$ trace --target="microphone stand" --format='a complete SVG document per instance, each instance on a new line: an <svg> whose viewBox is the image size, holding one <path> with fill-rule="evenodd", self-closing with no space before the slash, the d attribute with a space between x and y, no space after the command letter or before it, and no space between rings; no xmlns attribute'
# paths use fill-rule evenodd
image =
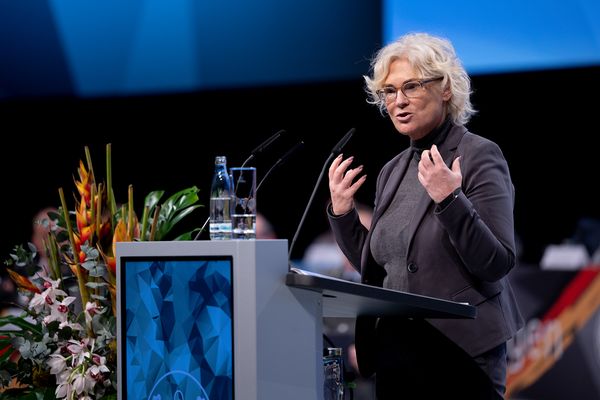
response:
<svg viewBox="0 0 600 400"><path fill-rule="evenodd" d="M307 215L317 191L326 169L333 158L340 154L343 148L354 134L356 128L351 128L334 147L330 155L324 164L320 174L314 186L314 188L299 224L298 228L297 228L289 248L288 256L288 260L291 259L292 252L300 231L303 225Z"/></svg>
<svg viewBox="0 0 600 400"><path fill-rule="evenodd" d="M299 225L291 242L288 254L288 259L290 259L292 252L300 231L303 225L309 210L318 189L320 183L327 168L329 164L333 159L333 158L337 156L335 153L331 153L330 155L324 164L320 174L314 186L314 188L308 202L308 206L306 207L301 219Z"/></svg>
<svg viewBox="0 0 600 400"><path fill-rule="evenodd" d="M256 189L257 193L263 183L273 170L280 165L281 165L288 159L290 155L294 153L305 144L302 140L293 147L285 153L282 157L278 159L276 163L268 170L260 181Z"/></svg>

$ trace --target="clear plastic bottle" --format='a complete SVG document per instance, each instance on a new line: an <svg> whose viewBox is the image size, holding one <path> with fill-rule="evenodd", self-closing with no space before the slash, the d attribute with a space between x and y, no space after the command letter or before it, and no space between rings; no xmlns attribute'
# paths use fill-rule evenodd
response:
<svg viewBox="0 0 600 400"><path fill-rule="evenodd" d="M332 347L334 348L328 348L328 354L323 357L324 371L324 400L344 400L343 360L342 359L342 348Z"/></svg>
<svg viewBox="0 0 600 400"><path fill-rule="evenodd" d="M211 186L210 201L210 224L209 231L211 240L223 240L232 238L232 229L231 212L232 198L231 183L227 168L225 156L217 156L215 159L215 170Z"/></svg>

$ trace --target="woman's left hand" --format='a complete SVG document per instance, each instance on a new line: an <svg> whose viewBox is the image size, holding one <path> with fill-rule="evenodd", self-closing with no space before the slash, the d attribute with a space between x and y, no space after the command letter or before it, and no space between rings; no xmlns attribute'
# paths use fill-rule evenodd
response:
<svg viewBox="0 0 600 400"><path fill-rule="evenodd" d="M425 150L422 152L421 159L418 165L418 179L434 202L438 203L442 201L456 189L461 186L462 176L460 166L460 157L455 158L450 169L447 167L436 145L432 145L431 150Z"/></svg>

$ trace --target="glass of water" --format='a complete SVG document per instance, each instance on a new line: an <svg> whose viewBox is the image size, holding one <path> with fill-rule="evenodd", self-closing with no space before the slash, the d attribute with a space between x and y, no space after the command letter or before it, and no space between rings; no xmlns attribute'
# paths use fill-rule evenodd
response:
<svg viewBox="0 0 600 400"><path fill-rule="evenodd" d="M232 194L233 202L231 215L233 230L233 239L256 239L256 233L256 169L253 167L235 167L230 169L232 181Z"/></svg>

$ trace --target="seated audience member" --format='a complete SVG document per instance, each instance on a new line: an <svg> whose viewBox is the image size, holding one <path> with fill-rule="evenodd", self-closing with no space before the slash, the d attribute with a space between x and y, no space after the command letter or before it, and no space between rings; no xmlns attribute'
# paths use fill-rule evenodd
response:
<svg viewBox="0 0 600 400"><path fill-rule="evenodd" d="M49 264L44 244L48 233L54 224L46 214L51 211L56 211L56 209L51 207L47 207L36 213L32 220L32 232L30 241L35 245L37 252L37 256L35 260L36 264L45 267ZM21 304L25 301L25 297L20 296L15 285L4 268L0 268L0 315L10 314L17 315L20 313L20 309L12 307L11 303Z"/></svg>
<svg viewBox="0 0 600 400"><path fill-rule="evenodd" d="M31 241L36 247L38 255L37 264L44 267L44 268L48 266L48 256L46 251L44 242L47 240L48 233L52 230L55 224L48 215L49 212L59 212L55 207L48 207L39 211L34 217L32 223L32 236Z"/></svg>

